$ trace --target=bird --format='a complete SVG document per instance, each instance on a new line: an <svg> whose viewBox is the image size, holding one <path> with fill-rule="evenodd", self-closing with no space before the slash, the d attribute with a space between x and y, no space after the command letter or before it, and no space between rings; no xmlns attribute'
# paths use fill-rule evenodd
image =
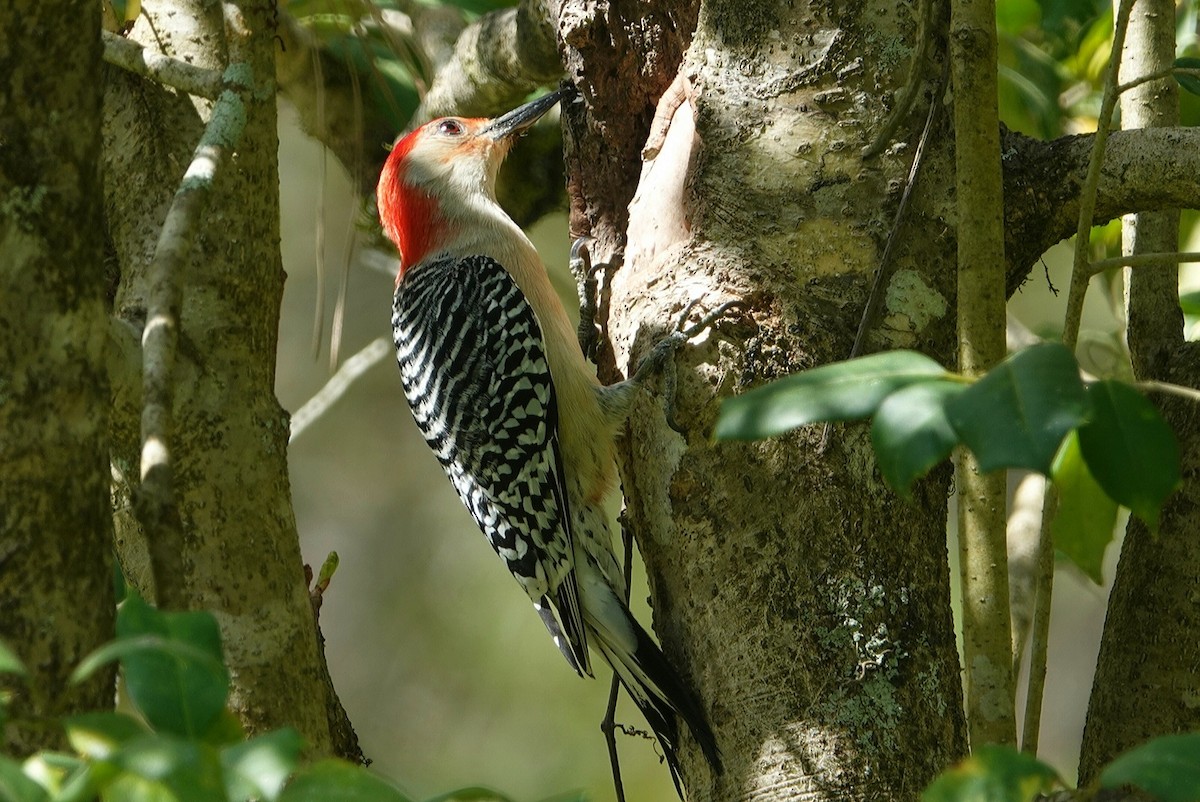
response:
<svg viewBox="0 0 1200 802"><path fill-rule="evenodd" d="M568 85L493 119L454 117L436 118L397 139L382 169L376 193L381 227L401 254L391 321L403 388L416 424L483 534L529 597L562 656L580 676L593 676L591 649L609 664L655 734L681 797L678 717L684 720L714 773L723 771L716 738L694 693L628 609L626 584L612 547L612 534L604 503L617 486L613 441L638 387L688 334L677 332L652 351L658 364L643 363L632 379L608 387L601 384L583 355L574 330L533 244L496 201L497 171L515 141L552 107L577 95Z"/></svg>

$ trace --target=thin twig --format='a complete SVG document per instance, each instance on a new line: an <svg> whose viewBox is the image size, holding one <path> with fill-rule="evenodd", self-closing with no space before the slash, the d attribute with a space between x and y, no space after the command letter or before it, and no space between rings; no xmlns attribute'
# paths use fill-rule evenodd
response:
<svg viewBox="0 0 1200 802"><path fill-rule="evenodd" d="M1200 78L1200 69L1171 67L1166 69L1151 73L1132 80L1117 87L1117 93L1122 94L1132 89L1147 83L1169 77L1186 76Z"/></svg>
<svg viewBox="0 0 1200 802"><path fill-rule="evenodd" d="M1114 36L1105 83L1105 90L1087 176L1080 197L1080 214L1077 228L1073 266L1064 324L1063 343L1073 352L1077 343L1084 298L1090 277L1097 270L1088 261L1089 241L1102 163L1117 99L1120 62L1133 0L1122 0L1114 24ZM1054 543L1050 525L1057 507L1058 491L1051 481L1047 486L1044 499L1041 532L1039 540L1037 592L1032 635L1032 650L1021 748L1034 755L1038 748L1040 721L1046 676L1054 565Z"/></svg>
<svg viewBox="0 0 1200 802"><path fill-rule="evenodd" d="M1034 615L1031 629L1030 666L1020 748L1025 752L1036 755L1039 742L1041 715L1048 661L1049 628L1054 576L1054 550L1050 526L1057 510L1058 492L1052 481L1046 481L1043 502L1036 558Z"/></svg>
<svg viewBox="0 0 1200 802"><path fill-rule="evenodd" d="M1156 392L1173 395L1195 402L1200 402L1200 390L1167 382L1155 380L1146 380L1135 383L1135 387L1143 391Z"/></svg>
<svg viewBox="0 0 1200 802"><path fill-rule="evenodd" d="M224 74L225 89L219 95L208 124L166 216L149 270L147 321L142 337L143 375L143 406L141 424L141 483L137 497L137 516L149 536L151 563L158 603L164 607L181 607L185 585L182 524L174 492L174 471L170 448L173 422L174 372L182 297L182 269L191 249L195 232L207 209L215 176L239 142L246 122L245 93L251 92L252 72L247 64L231 64Z"/></svg>
<svg viewBox="0 0 1200 802"><path fill-rule="evenodd" d="M1114 28L1114 36L1109 67L1106 73L1104 94L1087 175L1081 193L1072 274L1064 322L1063 343L1073 351L1077 342L1084 298L1090 276L1088 253L1100 175L1117 99L1117 85L1120 61L1133 0L1121 0Z"/></svg>
<svg viewBox="0 0 1200 802"><path fill-rule="evenodd" d="M213 100L220 95L224 87L222 76L217 71L200 67L147 49L140 44L108 31L102 31L102 39L104 47L103 56L104 61L125 70L151 79L159 83L193 95Z"/></svg>
<svg viewBox="0 0 1200 802"><path fill-rule="evenodd" d="M300 435L333 406L361 376L390 353L392 347L389 339L385 336L380 336L344 362L319 391L301 406L292 416L289 443L294 442Z"/></svg>
<svg viewBox="0 0 1200 802"><path fill-rule="evenodd" d="M927 117L908 172L904 189L878 266L876 270L866 306L861 317L849 358L853 359L862 353L867 333L876 316L883 294L882 290L890 273L892 252L913 194L925 150L937 112L941 107L941 101L947 82L948 65L943 71L931 99Z"/></svg>
<svg viewBox="0 0 1200 802"><path fill-rule="evenodd" d="M1153 252L1151 253L1127 254L1115 257L1102 259L1091 263L1089 269L1091 275L1095 275L1115 268L1127 266L1132 267L1170 263L1185 263L1200 262L1200 252Z"/></svg>

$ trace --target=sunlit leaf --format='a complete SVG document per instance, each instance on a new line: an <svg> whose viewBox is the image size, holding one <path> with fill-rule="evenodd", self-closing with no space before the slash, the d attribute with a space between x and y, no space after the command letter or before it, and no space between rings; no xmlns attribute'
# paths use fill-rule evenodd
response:
<svg viewBox="0 0 1200 802"><path fill-rule="evenodd" d="M1131 386L1118 381L1101 381L1090 385L1087 391L1093 411L1092 419L1078 431L1081 451L1093 476L1111 498L1127 507L1156 531L1161 507L1166 498L1178 485L1181 479L1178 447L1174 435L1153 404Z"/></svg>
<svg viewBox="0 0 1200 802"><path fill-rule="evenodd" d="M0 799L4 802L41 802L47 798L47 793L40 785L25 775L20 764L0 754Z"/></svg>
<svg viewBox="0 0 1200 802"><path fill-rule="evenodd" d="M489 788L480 786L475 786L456 790L430 798L425 802L514 802L511 798L504 794Z"/></svg>
<svg viewBox="0 0 1200 802"><path fill-rule="evenodd" d="M1103 583L1102 568L1106 548L1113 539L1118 506L1102 489L1091 474L1080 450L1077 433L1073 432L1067 436L1052 468L1051 476L1058 490L1059 503L1051 528L1054 545L1098 585Z"/></svg>
<svg viewBox="0 0 1200 802"><path fill-rule="evenodd" d="M123 743L148 734L146 728L137 720L125 714L111 711L102 711L71 716L63 721L69 743L80 754L93 759L106 759L116 752Z"/></svg>
<svg viewBox="0 0 1200 802"><path fill-rule="evenodd" d="M27 676L27 670L21 661L13 651L4 643L0 641L0 674L12 674L22 676Z"/></svg>
<svg viewBox="0 0 1200 802"><path fill-rule="evenodd" d="M972 755L958 765L941 774L923 793L921 802L1032 802L1039 793L1048 792L1062 782L1052 768L1033 757L1009 747L984 745L975 749Z"/></svg>
<svg viewBox="0 0 1200 802"><path fill-rule="evenodd" d="M1100 786L1112 789L1127 785L1136 786L1162 802L1195 802L1200 799L1200 732L1156 738L1118 757L1101 773Z"/></svg>
<svg viewBox="0 0 1200 802"><path fill-rule="evenodd" d="M978 458L982 471L1004 468L1023 468L1047 474L1064 436L1087 418L1087 400L1078 372L1078 365L1068 349L1058 343L1042 343L1018 352L991 370L977 382L946 402L947 416L963 442Z"/></svg>
<svg viewBox="0 0 1200 802"><path fill-rule="evenodd" d="M779 434L803 425L817 422L850 420L870 416L887 395L911 384L945 376L946 370L928 356L912 351L891 351L822 366L789 376L723 402L715 433L717 438L751 440Z"/></svg>
<svg viewBox="0 0 1200 802"><path fill-rule="evenodd" d="M913 482L946 457L958 442L958 436L946 418L945 407L946 401L967 389L959 382L929 381L910 386L892 393L880 405L875 414L871 432L872 441L883 478L901 496L907 498Z"/></svg>
<svg viewBox="0 0 1200 802"><path fill-rule="evenodd" d="M223 768L228 799L233 802L260 798L273 801L278 798L288 778L296 768L305 741L294 729L285 728L264 734L222 750L220 757Z"/></svg>

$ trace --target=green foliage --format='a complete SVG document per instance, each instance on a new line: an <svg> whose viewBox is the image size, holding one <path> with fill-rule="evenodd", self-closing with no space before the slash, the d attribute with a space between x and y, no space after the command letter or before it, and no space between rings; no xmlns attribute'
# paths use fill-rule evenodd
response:
<svg viewBox="0 0 1200 802"><path fill-rule="evenodd" d="M1200 95L1200 78L1194 75L1180 74L1176 74L1175 77L1180 86L1186 91L1194 95ZM1182 57L1175 60L1174 65L1177 69L1196 70L1200 69L1200 58L1190 57Z"/></svg>
<svg viewBox="0 0 1200 802"><path fill-rule="evenodd" d="M13 651L0 642L0 674L13 674L21 676L27 676L27 671L23 664Z"/></svg>
<svg viewBox="0 0 1200 802"><path fill-rule="evenodd" d="M1054 525L1066 552L1091 578L1098 580L1104 549L1111 537L1117 501L1155 528L1161 505L1180 481L1178 449L1170 429L1152 404L1132 386L1111 380L1083 385L1075 357L1059 343L1042 343L1018 352L975 381L949 372L924 355L905 351L888 352L810 369L725 401L715 429L718 439L759 439L812 423L874 417L871 435L883 479L898 493L907 498L912 484L961 444L973 452L984 470L1023 468L1050 475L1059 486L1061 503Z"/></svg>
<svg viewBox="0 0 1200 802"><path fill-rule="evenodd" d="M1109 496L1127 507L1156 531L1160 506L1181 481L1179 455L1176 441L1169 427L1149 401L1130 386L1115 380L1093 383L1087 390L1092 409L1092 420L1078 431L1082 453L1097 481Z"/></svg>
<svg viewBox="0 0 1200 802"><path fill-rule="evenodd" d="M886 482L905 498L909 497L912 483L949 455L959 439L946 414L946 405L967 389L963 384L944 381L929 381L904 388L886 397L876 411L871 432L872 443L878 458L880 470Z"/></svg>
<svg viewBox="0 0 1200 802"><path fill-rule="evenodd" d="M921 802L1032 802L1039 794L1051 791L1062 783L1056 772L1050 767L1031 756L1006 746L984 745L975 750L973 754L961 763L943 773L923 793Z"/></svg>
<svg viewBox="0 0 1200 802"><path fill-rule="evenodd" d="M1113 789L1128 785L1137 787L1163 802L1197 802L1200 798L1200 732L1156 738L1118 757L1102 773L1099 780L1100 787Z"/></svg>
<svg viewBox="0 0 1200 802"><path fill-rule="evenodd" d="M307 802L407 802L407 798L386 781L344 761L328 760L297 769L304 744L299 733L287 727L248 739L236 717L225 708L230 683L215 619L207 612L162 613L130 591L118 611L117 638L85 659L73 675L78 682L113 660L119 661L125 688L139 715L104 710L68 717L62 724L75 755L41 751L21 764L0 754L0 802L251 802ZM8 648L0 644L0 672L24 675L24 667Z"/></svg>
<svg viewBox="0 0 1200 802"><path fill-rule="evenodd" d="M409 802L408 798L382 779L344 761L336 760L325 760L316 763L299 772L280 797L280 802L323 802L327 800L337 800L341 802Z"/></svg>
<svg viewBox="0 0 1200 802"><path fill-rule="evenodd" d="M803 371L724 402L716 428L716 437L723 439L761 439L813 422L850 420L871 415L883 400L894 392L912 384L946 376L947 372L933 360L922 354L910 351L891 351Z"/></svg>
<svg viewBox="0 0 1200 802"><path fill-rule="evenodd" d="M1065 440L1051 470L1051 477L1058 490L1059 502L1051 530L1054 545L1090 578L1098 585L1103 583L1102 568L1105 552L1114 535L1118 506L1095 481L1081 452L1077 433L1072 432Z"/></svg>
<svg viewBox="0 0 1200 802"><path fill-rule="evenodd" d="M962 441L979 459L981 470L988 471L1004 468L1024 468L1046 474L1064 436L1086 419L1087 404L1077 365L1069 350L1057 343L1043 343L1018 352L998 365L948 405L947 415Z"/></svg>

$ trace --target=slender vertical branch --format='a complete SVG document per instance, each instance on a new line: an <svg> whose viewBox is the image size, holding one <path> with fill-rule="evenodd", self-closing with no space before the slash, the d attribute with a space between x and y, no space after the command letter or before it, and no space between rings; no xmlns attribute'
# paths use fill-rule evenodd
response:
<svg viewBox="0 0 1200 802"><path fill-rule="evenodd" d="M970 375L979 375L1001 360L1005 353L1005 290L1003 228L1003 192L1000 160L994 0L954 0L951 9L951 70L955 98L956 184L958 203L958 325L960 370ZM982 473L974 456L962 449L957 458L957 482L959 494L959 536L964 614L964 646L969 734L972 745L1015 742L1015 723L1005 527L1006 478L1002 472Z"/></svg>
<svg viewBox="0 0 1200 802"><path fill-rule="evenodd" d="M1118 93L1119 54L1124 44L1133 0L1121 0L1115 21L1113 48L1105 80L1105 88L1087 176L1080 193L1079 210L1072 274L1064 322L1063 343L1073 350L1078 338L1084 298L1091 273L1088 260L1090 235L1096 203L1097 189Z"/></svg>
<svg viewBox="0 0 1200 802"><path fill-rule="evenodd" d="M150 537L152 569L158 604L163 607L182 607L186 605L182 526L174 492L174 464L170 448L174 399L174 372L182 297L182 266L186 263L198 223L207 209L216 174L237 143L247 118L242 94L250 88L250 74L247 66L233 63L224 73L225 85L164 221L150 268L147 320L143 336L143 407L141 425L141 483L137 499L138 517Z"/></svg>
<svg viewBox="0 0 1200 802"><path fill-rule="evenodd" d="M1128 26L1133 0L1121 0L1114 24L1114 40L1088 173L1080 197L1080 214L1077 226L1072 274L1064 323L1063 343L1073 350L1077 342L1084 298L1090 278L1095 271L1089 261L1089 243L1100 173L1119 89L1120 58ZM1036 754L1039 742L1040 720L1047 667L1048 643L1054 579L1054 546L1050 525L1057 509L1058 493L1052 484L1047 484L1037 558L1038 570L1032 637L1031 660L1021 744L1023 750Z"/></svg>

